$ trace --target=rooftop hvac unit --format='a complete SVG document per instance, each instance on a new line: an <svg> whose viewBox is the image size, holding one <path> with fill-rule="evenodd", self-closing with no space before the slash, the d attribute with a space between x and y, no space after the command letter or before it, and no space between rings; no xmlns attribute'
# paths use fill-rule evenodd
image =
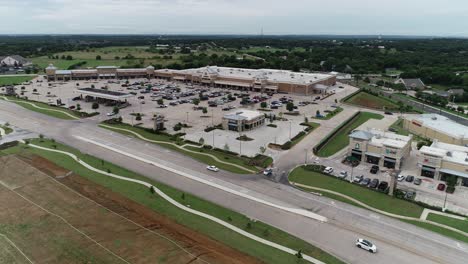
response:
<svg viewBox="0 0 468 264"><path fill-rule="evenodd" d="M435 120L437 120L437 118L438 117L434 116L430 119Z"/></svg>
<svg viewBox="0 0 468 264"><path fill-rule="evenodd" d="M452 152L449 151L445 154L449 157L452 157Z"/></svg>

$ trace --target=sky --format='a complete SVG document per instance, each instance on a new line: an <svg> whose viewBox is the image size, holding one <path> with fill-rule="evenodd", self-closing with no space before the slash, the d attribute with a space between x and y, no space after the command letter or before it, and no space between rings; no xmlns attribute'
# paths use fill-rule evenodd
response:
<svg viewBox="0 0 468 264"><path fill-rule="evenodd" d="M0 27L0 34L242 34L259 35L262 27L265 35L292 34L308 35L323 34L346 35L408 35L431 36L468 36L468 1L462 0L324 0L151 0L0 0L0 9L2 16Z"/></svg>

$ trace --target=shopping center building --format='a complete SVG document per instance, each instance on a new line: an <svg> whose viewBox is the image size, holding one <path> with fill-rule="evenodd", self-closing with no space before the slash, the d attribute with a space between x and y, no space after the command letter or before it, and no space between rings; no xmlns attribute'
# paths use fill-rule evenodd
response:
<svg viewBox="0 0 468 264"><path fill-rule="evenodd" d="M468 144L468 127L464 125L458 123L446 117L436 114L424 114L416 116L409 116L405 118L403 125L405 129L414 134L426 138L431 139L435 139L441 142L458 145L464 146Z"/></svg>
<svg viewBox="0 0 468 264"><path fill-rule="evenodd" d="M468 187L468 147L444 143L435 140L431 146L423 146L419 151L419 157L418 161L419 175L427 177L445 181L447 177L452 175L457 178L457 184L463 186Z"/></svg>
<svg viewBox="0 0 468 264"><path fill-rule="evenodd" d="M348 155L356 158L362 162L378 165L382 167L399 170L402 164L410 155L412 136L406 136L400 135L390 132L386 132L374 129L368 130L358 130L354 131L349 135L350 143L349 151Z"/></svg>
<svg viewBox="0 0 468 264"><path fill-rule="evenodd" d="M328 92L329 87L336 84L336 75L320 73L304 73L270 69L248 69L211 66L193 69L178 70L166 69L155 70L152 66L146 68L134 69L123 69L113 66L101 66L94 69L60 70L51 64L46 69L47 80L52 81L87 80L98 79L108 79L153 78L171 80L222 88L228 88L248 91L267 92L274 93L279 92L308 95L309 94L324 94Z"/></svg>

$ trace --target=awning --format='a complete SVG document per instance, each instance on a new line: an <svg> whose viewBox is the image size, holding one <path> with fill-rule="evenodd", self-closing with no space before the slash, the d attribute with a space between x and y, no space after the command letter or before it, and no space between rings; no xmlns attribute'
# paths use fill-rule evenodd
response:
<svg viewBox="0 0 468 264"><path fill-rule="evenodd" d="M440 169L440 172L447 174L449 174L461 177L468 178L468 173L461 172L448 169Z"/></svg>
<svg viewBox="0 0 468 264"><path fill-rule="evenodd" d="M216 81L214 82L215 84L226 85L242 87L251 87L251 84L249 83L234 82L224 81Z"/></svg>
<svg viewBox="0 0 468 264"><path fill-rule="evenodd" d="M186 78L182 76L176 76L172 78L175 80L185 80Z"/></svg>
<svg viewBox="0 0 468 264"><path fill-rule="evenodd" d="M99 74L100 77L114 77L117 75L115 74Z"/></svg>
<svg viewBox="0 0 468 264"><path fill-rule="evenodd" d="M396 159L388 158L389 157L384 157L384 161L395 163L396 163Z"/></svg>
<svg viewBox="0 0 468 264"><path fill-rule="evenodd" d="M356 150L353 149L352 152L354 154L362 155L362 151Z"/></svg>
<svg viewBox="0 0 468 264"><path fill-rule="evenodd" d="M421 169L425 171L434 172L436 171L435 168L424 166L423 165Z"/></svg>
<svg viewBox="0 0 468 264"><path fill-rule="evenodd" d="M364 153L369 156L378 157L376 158L381 158L381 155L376 153L368 152Z"/></svg>

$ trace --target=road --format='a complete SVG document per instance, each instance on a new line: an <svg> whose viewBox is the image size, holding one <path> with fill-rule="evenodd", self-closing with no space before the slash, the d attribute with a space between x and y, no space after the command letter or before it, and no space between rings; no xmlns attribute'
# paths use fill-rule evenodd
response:
<svg viewBox="0 0 468 264"><path fill-rule="evenodd" d="M212 173L206 171L205 165L170 150L97 127L97 122L90 119L71 121L60 120L30 111L11 103L0 101L0 120L8 122L13 125L49 137L78 149L83 152L106 160L151 178L244 214L251 218L270 224L321 248L349 263L465 263L468 256L468 245L390 218L382 216L360 208L303 192L290 186L277 183L257 175L238 175L226 172ZM148 164L81 140L76 137L85 137L157 163L225 186L271 202L290 207L306 209L329 218L329 222L323 223L241 197L184 177L179 174ZM370 238L379 248L379 253L374 255L354 247L354 240L358 237Z"/></svg>

